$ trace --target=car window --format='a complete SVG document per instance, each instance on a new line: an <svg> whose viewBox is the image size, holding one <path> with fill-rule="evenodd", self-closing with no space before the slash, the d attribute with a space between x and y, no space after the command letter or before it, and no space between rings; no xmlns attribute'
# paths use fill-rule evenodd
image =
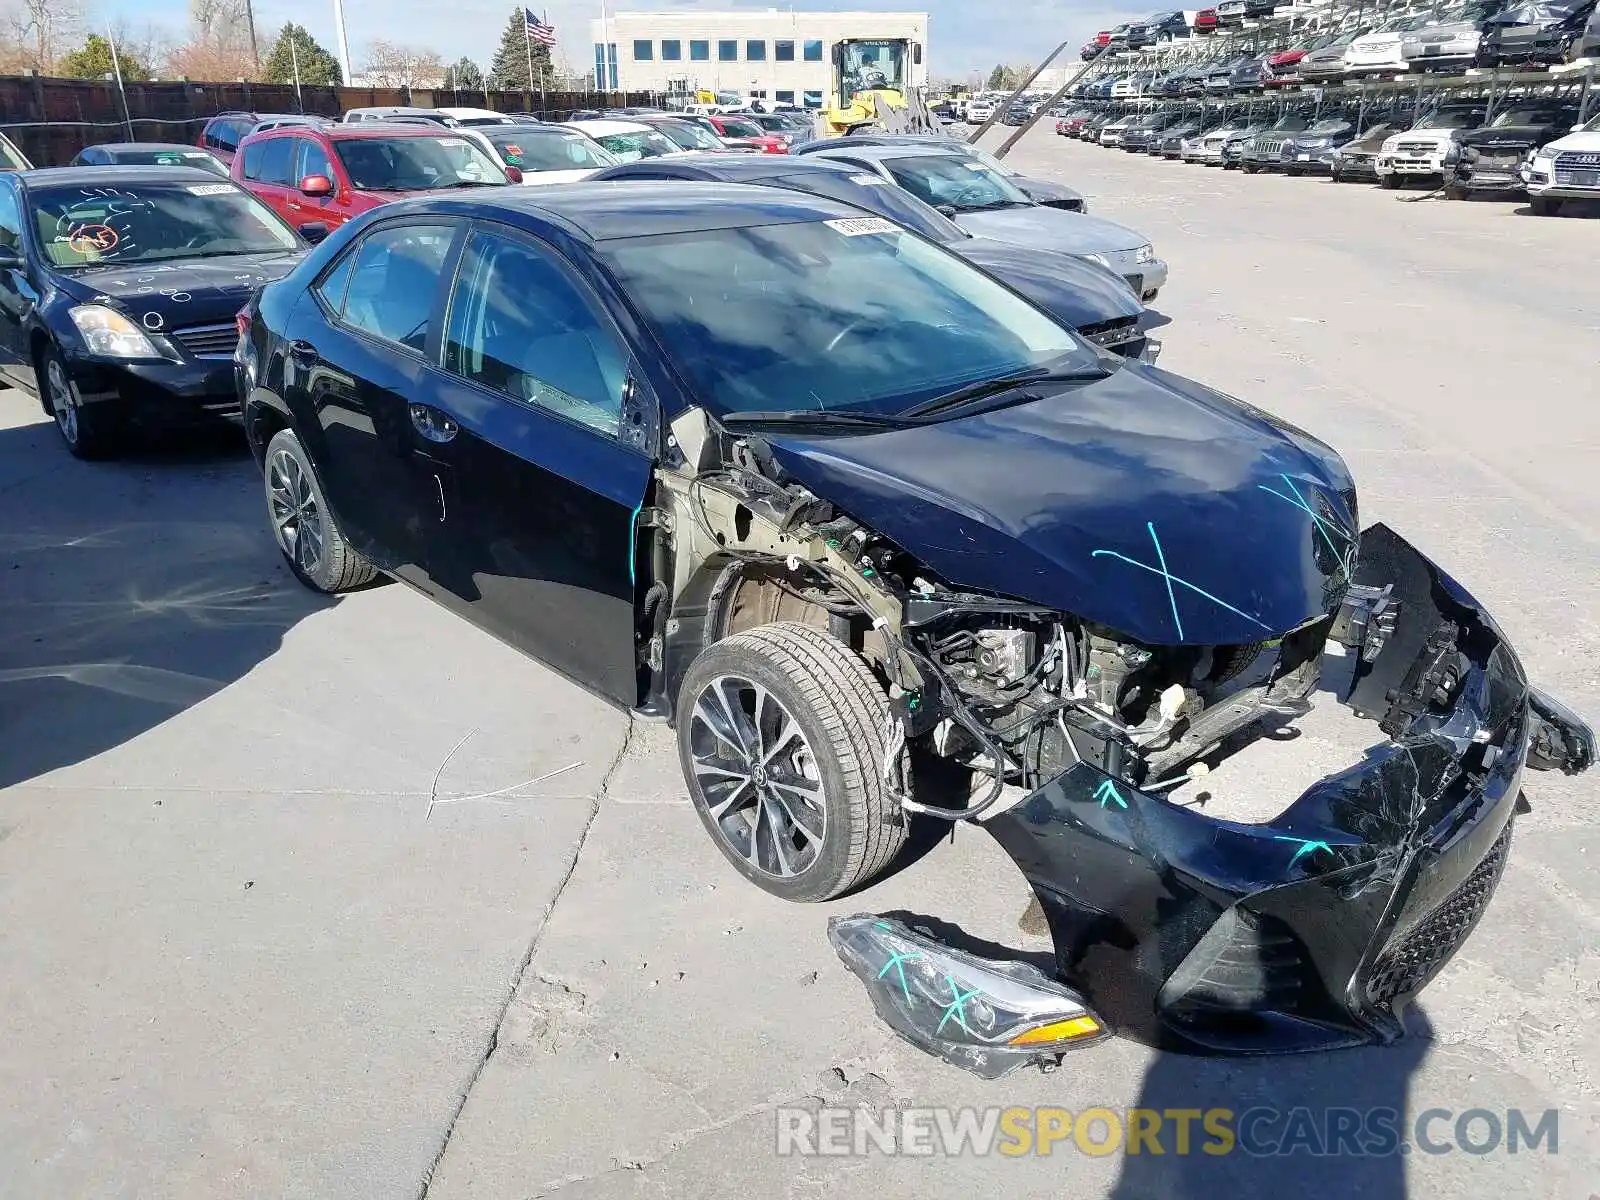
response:
<svg viewBox="0 0 1600 1200"><path fill-rule="evenodd" d="M233 119L221 119L213 122L208 128L206 134L207 143L228 151L235 151L248 126L245 122Z"/></svg>
<svg viewBox="0 0 1600 1200"><path fill-rule="evenodd" d="M0 186L0 246L10 249L20 251L21 215L20 206L15 190L9 186Z"/></svg>
<svg viewBox="0 0 1600 1200"><path fill-rule="evenodd" d="M247 146L247 151L259 148L259 153L255 159L255 173L251 174L251 163L247 157L245 177L265 184L283 186L291 185L296 145L296 140L289 137L277 137Z"/></svg>
<svg viewBox="0 0 1600 1200"><path fill-rule="evenodd" d="M966 211L1031 204L1029 198L1003 176L984 163L963 157L930 155L883 160L883 164L898 183L924 202L936 208L947 205Z"/></svg>
<svg viewBox="0 0 1600 1200"><path fill-rule="evenodd" d="M29 189L30 218L48 257L58 267L71 268L151 262L166 259L218 258L227 256L298 250L302 245L291 230L256 197L229 181L193 182L178 174L176 179L89 190L70 186Z"/></svg>
<svg viewBox="0 0 1600 1200"><path fill-rule="evenodd" d="M331 270L327 271L321 279L313 285L312 290L334 315L342 315L349 279L358 254L353 251L345 253Z"/></svg>
<svg viewBox="0 0 1600 1200"><path fill-rule="evenodd" d="M487 133L486 137L508 165L517 167L525 173L587 169L598 169L617 164L617 158L585 135L577 132L559 133L520 131L501 127Z"/></svg>
<svg viewBox="0 0 1600 1200"><path fill-rule="evenodd" d="M208 171L223 176L227 174L227 168L210 153L199 150L186 150L170 148L153 149L123 149L116 152L114 161L121 165L184 166ZM110 152L98 151L92 160L84 156L83 161L105 162L110 160Z"/></svg>
<svg viewBox="0 0 1600 1200"><path fill-rule="evenodd" d="M297 138L299 152L296 166L293 173L293 180L296 185L302 180L311 175L320 175L332 180L334 176L328 155L321 143L310 138Z"/></svg>
<svg viewBox="0 0 1600 1200"><path fill-rule="evenodd" d="M679 152L677 145L660 133L652 129L634 132L618 132L599 135L594 138L621 162L631 162L650 157L656 157Z"/></svg>
<svg viewBox="0 0 1600 1200"><path fill-rule="evenodd" d="M372 191L409 191L463 186L507 184L502 170L484 152L462 137L443 136L349 137L336 142L335 150L355 188Z"/></svg>
<svg viewBox="0 0 1600 1200"><path fill-rule="evenodd" d="M537 406L611 436L618 434L627 361L619 341L564 267L549 254L520 241L477 232L463 254L450 304L444 343L444 369L519 401Z"/></svg>
<svg viewBox="0 0 1600 1200"><path fill-rule="evenodd" d="M385 227L366 237L356 251L343 306L343 320L360 329L420 353L425 348L430 317L442 268L456 229L447 225L408 225Z"/></svg>

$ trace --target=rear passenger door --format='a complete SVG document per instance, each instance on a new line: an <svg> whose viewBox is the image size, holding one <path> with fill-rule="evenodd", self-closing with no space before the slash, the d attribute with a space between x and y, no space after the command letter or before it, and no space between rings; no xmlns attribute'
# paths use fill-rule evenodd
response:
<svg viewBox="0 0 1600 1200"><path fill-rule="evenodd" d="M287 325L286 393L303 440L307 440L326 496L348 541L378 566L428 591L434 590L420 564L430 536L443 516L438 483L423 452L429 446L414 420L413 406L430 384L429 362L436 361L445 279L460 224L433 216L377 224L333 261L295 307Z"/></svg>
<svg viewBox="0 0 1600 1200"><path fill-rule="evenodd" d="M289 206L299 194L297 188L290 187L296 144L296 140L288 136L272 136L249 142L244 147L241 177L248 189L291 225L297 224L294 212Z"/></svg>
<svg viewBox="0 0 1600 1200"><path fill-rule="evenodd" d="M639 702L635 630L635 520L652 472L657 406L635 371L625 339L589 287L553 247L498 226L473 231L460 255L446 317L440 359L420 417L438 472L445 511L428 546L425 565L430 578L447 591L446 602L483 627L601 694L630 707Z"/></svg>

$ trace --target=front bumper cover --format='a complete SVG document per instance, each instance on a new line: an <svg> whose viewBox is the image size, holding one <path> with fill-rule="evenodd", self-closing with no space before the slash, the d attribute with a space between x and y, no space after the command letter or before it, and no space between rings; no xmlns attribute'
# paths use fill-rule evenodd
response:
<svg viewBox="0 0 1600 1200"><path fill-rule="evenodd" d="M1595 759L1595 736L1579 718L1529 686L1515 653L1480 605L1442 570L1383 525L1363 532L1354 592L1394 600L1376 653L1342 611L1334 636L1356 645L1340 699L1390 735L1355 766L1317 781L1275 819L1259 826L1221 820L1154 796L1081 762L984 825L1020 867L1043 909L1054 945L1057 980L1073 1001L1107 1029L1159 1048L1197 1054L1260 1054L1319 1050L1397 1040L1406 1006L1451 958L1478 921L1499 879L1508 854L1524 768L1585 771ZM882 964L855 961L839 950L884 1010ZM913 1041L959 1065L972 1065L931 1035Z"/></svg>

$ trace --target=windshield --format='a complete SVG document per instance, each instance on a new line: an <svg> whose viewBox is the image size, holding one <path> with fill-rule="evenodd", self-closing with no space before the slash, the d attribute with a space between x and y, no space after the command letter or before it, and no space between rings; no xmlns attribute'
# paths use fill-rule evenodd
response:
<svg viewBox="0 0 1600 1200"><path fill-rule="evenodd" d="M696 124L682 121L663 121L652 126L658 132L669 139L680 149L720 151L725 148L717 136Z"/></svg>
<svg viewBox="0 0 1600 1200"><path fill-rule="evenodd" d="M1509 109L1498 114L1490 124L1490 128L1557 125L1570 125L1575 114L1564 114L1547 109L1524 109Z"/></svg>
<svg viewBox="0 0 1600 1200"><path fill-rule="evenodd" d="M872 174L828 170L776 177L769 181L773 184L827 197L877 213L935 242L949 244L968 240L972 236L953 221L905 191Z"/></svg>
<svg viewBox="0 0 1600 1200"><path fill-rule="evenodd" d="M753 121L747 119L728 117L719 118L726 136L744 138L765 136L765 131Z"/></svg>
<svg viewBox="0 0 1600 1200"><path fill-rule="evenodd" d="M1469 129L1477 127L1481 124L1483 113L1457 110L1437 112L1429 115L1412 127L1421 130Z"/></svg>
<svg viewBox="0 0 1600 1200"><path fill-rule="evenodd" d="M845 94L852 97L860 92L875 90L905 90L907 46L903 41L860 41L841 45L839 49L842 60L842 81Z"/></svg>
<svg viewBox="0 0 1600 1200"><path fill-rule="evenodd" d="M1338 118L1320 120L1310 127L1306 132L1317 134L1335 133L1347 128L1349 124L1346 120Z"/></svg>
<svg viewBox="0 0 1600 1200"><path fill-rule="evenodd" d="M1017 172L1001 160L997 158L988 150L978 146L960 143L961 153L982 163L991 169L1008 178L1015 176ZM949 143L955 145L956 141Z"/></svg>
<svg viewBox="0 0 1600 1200"><path fill-rule="evenodd" d="M447 136L364 137L336 139L333 144L338 157L355 188L368 191L409 191L507 183L502 170L466 138Z"/></svg>
<svg viewBox="0 0 1600 1200"><path fill-rule="evenodd" d="M1570 10L1564 6L1551 4L1535 3L1517 5L1503 10L1488 20L1488 24L1505 25L1532 24L1561 19L1568 15Z"/></svg>
<svg viewBox="0 0 1600 1200"><path fill-rule="evenodd" d="M631 162L646 158L658 157L679 152L679 147L662 134L652 129L621 132L596 135L594 139L614 155L619 162Z"/></svg>
<svg viewBox="0 0 1600 1200"><path fill-rule="evenodd" d="M229 182L132 184L121 187L30 189L27 195L40 242L52 264L64 267L132 264L159 260L295 250L301 247L294 234L256 198Z"/></svg>
<svg viewBox="0 0 1600 1200"><path fill-rule="evenodd" d="M1030 205L1032 201L1003 175L982 162L967 157L930 155L882 160L882 164L900 185L931 207L950 206L962 211Z"/></svg>
<svg viewBox="0 0 1600 1200"><path fill-rule="evenodd" d="M525 173L600 168L618 164L618 159L590 139L579 133L549 133L495 129L484 134L507 165L517 167Z"/></svg>
<svg viewBox="0 0 1600 1200"><path fill-rule="evenodd" d="M20 151L4 135L0 133L0 170L19 171L29 169L29 165L21 155Z"/></svg>
<svg viewBox="0 0 1600 1200"><path fill-rule="evenodd" d="M997 282L948 253L876 217L617 239L600 245L601 253L655 332L658 342L704 403L717 411L861 410L894 414L973 382L1038 367L1091 369L1099 357L1075 336Z"/></svg>
<svg viewBox="0 0 1600 1200"><path fill-rule="evenodd" d="M1282 117L1271 129L1275 131L1282 131L1295 132L1304 130L1308 128L1309 122L1306 117L1299 115Z"/></svg>
<svg viewBox="0 0 1600 1200"><path fill-rule="evenodd" d="M222 176L227 176L227 167L207 152L163 149L130 149L110 151L111 160L120 165L148 165L177 166L201 169Z"/></svg>

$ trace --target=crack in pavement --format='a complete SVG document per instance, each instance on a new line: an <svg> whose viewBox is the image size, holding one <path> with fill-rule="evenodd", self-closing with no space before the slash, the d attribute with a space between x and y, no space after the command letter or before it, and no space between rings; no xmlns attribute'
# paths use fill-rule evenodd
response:
<svg viewBox="0 0 1600 1200"><path fill-rule="evenodd" d="M631 747L636 727L634 717L629 713L619 749L603 775L596 792L590 799L590 808L566 868L543 912L516 970L486 1046L463 1089L444 1131L440 1146L423 1176L416 1200L427 1200L434 1176L446 1153L455 1129L482 1074L498 1048L500 1033L555 910L575 874L587 842L615 775Z"/></svg>

